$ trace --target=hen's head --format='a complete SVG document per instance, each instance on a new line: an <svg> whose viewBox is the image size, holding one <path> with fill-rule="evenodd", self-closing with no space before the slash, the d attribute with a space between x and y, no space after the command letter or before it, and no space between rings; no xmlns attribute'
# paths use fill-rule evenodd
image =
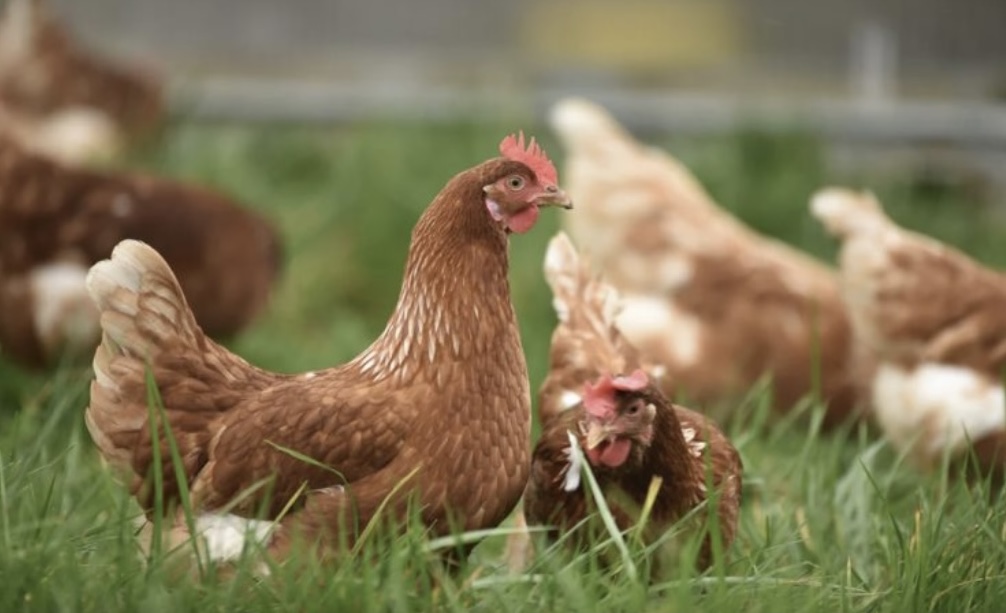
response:
<svg viewBox="0 0 1006 613"><path fill-rule="evenodd" d="M639 459L652 442L657 409L655 396L647 376L641 369L627 376L602 375L595 382L586 384L583 399L585 414L586 454L592 465L616 468L623 466L632 457Z"/></svg>
<svg viewBox="0 0 1006 613"><path fill-rule="evenodd" d="M483 186L486 207L493 219L503 223L508 231L522 233L531 229L537 220L540 206L559 206L572 209L571 199L558 187L556 169L545 153L532 138L526 147L523 132L518 136L510 135L501 142L500 151L507 164L501 165L499 175Z"/></svg>

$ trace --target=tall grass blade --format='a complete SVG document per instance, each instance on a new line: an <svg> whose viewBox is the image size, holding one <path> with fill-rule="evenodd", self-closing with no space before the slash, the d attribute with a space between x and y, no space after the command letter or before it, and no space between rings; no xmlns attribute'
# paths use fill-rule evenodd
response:
<svg viewBox="0 0 1006 613"><path fill-rule="evenodd" d="M582 469L582 475L586 477L587 483L597 508L598 513L613 543L618 550L628 577L633 581L638 579L638 571L621 532L608 506L603 493L579 445L577 438L572 432L567 432L570 443L571 453L576 455Z"/></svg>

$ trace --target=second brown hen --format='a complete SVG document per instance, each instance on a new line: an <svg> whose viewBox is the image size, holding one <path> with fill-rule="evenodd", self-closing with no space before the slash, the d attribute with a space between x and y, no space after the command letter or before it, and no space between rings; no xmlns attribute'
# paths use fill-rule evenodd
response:
<svg viewBox="0 0 1006 613"><path fill-rule="evenodd" d="M740 454L710 418L670 402L643 368L643 364L621 336L615 324L618 296L614 289L592 275L564 234L553 238L546 257L546 275L553 290L559 322L552 339L550 370L539 396L539 414L543 429L532 458L532 468L524 500L524 512L528 525L551 526L553 536L568 531L591 515L591 501L582 474L581 448L620 529L632 528L654 481L657 488L647 528L648 540L655 540L673 524L707 501L713 502L709 512L725 549L736 535L742 483ZM714 547L711 531L703 540L696 563L702 569L712 563Z"/></svg>

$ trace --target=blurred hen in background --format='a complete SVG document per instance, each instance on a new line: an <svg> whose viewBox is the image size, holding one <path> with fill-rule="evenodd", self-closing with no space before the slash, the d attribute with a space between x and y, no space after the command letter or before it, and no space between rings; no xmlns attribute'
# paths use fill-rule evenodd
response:
<svg viewBox="0 0 1006 613"><path fill-rule="evenodd" d="M764 375L770 375L776 407L784 411L818 390L827 404L826 423L835 425L855 411L859 401L857 368L868 368L869 361L853 356L850 327L833 270L782 242L755 233L716 204L684 166L665 152L636 143L601 107L581 99L565 99L555 106L550 119L566 150L566 174L570 192L577 201L578 215L564 221L566 228L609 281L623 294L623 309L616 323L627 339L648 358L664 366L663 388L701 406L725 401L746 393Z"/></svg>
<svg viewBox="0 0 1006 613"><path fill-rule="evenodd" d="M875 418L892 444L922 468L935 469L947 454L958 460L972 448L981 470L1002 476L1006 450L1006 403L1002 381L1006 370L1006 275L983 266L965 254L925 235L900 228L888 217L873 194L828 187L816 193L811 202L812 213L842 242L840 258L843 294L852 316L856 340L878 356L880 365L871 383Z"/></svg>
<svg viewBox="0 0 1006 613"><path fill-rule="evenodd" d="M126 62L100 56L78 43L68 29L41 0L9 0L0 16L0 130L33 150L66 162L82 162L114 156L126 146L150 138L160 125L164 115L163 93L160 81L154 74Z"/></svg>
<svg viewBox="0 0 1006 613"><path fill-rule="evenodd" d="M281 240L273 223L218 192L194 185L138 174L72 168L25 150L12 140L0 138L0 356L34 367L53 363L68 355L83 356L93 351L100 337L98 314L85 288L86 269L109 256L115 244L128 237L141 240L156 248L171 265L200 326L207 334L219 338L236 334L264 309L281 266Z"/></svg>

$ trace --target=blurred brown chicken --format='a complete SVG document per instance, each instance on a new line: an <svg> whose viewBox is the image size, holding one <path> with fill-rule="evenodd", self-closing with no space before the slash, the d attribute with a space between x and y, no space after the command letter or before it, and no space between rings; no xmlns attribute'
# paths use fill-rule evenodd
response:
<svg viewBox="0 0 1006 613"><path fill-rule="evenodd" d="M0 138L0 355L34 368L53 363L62 358L90 354L100 338L98 313L86 292L85 278L88 267L109 255L118 241L134 237L155 246L174 268L199 323L207 333L217 338L231 336L246 326L264 308L280 268L281 249L279 236L271 223L219 193L204 188L154 177L70 168L22 149L12 140Z"/></svg>
<svg viewBox="0 0 1006 613"><path fill-rule="evenodd" d="M96 55L79 44L41 0L9 0L0 16L0 99L9 122L12 117L28 135L40 134L48 153L55 150L57 159L75 161L114 154L124 143L133 143L148 137L160 126L164 115L162 86L156 76L145 70Z"/></svg>
<svg viewBox="0 0 1006 613"><path fill-rule="evenodd" d="M635 348L665 368L664 391L704 406L731 400L748 391L764 375L770 375L776 407L784 411L814 392L819 373L819 394L827 403L826 423L835 424L845 419L859 404L859 367L869 370L869 360L851 354L851 330L833 270L785 244L755 233L714 203L690 173L667 153L638 144L600 107L577 98L558 102L550 119L567 151L566 169L570 190L578 205L578 214L564 221L567 231L622 295L624 308L618 318L618 328Z"/></svg>
<svg viewBox="0 0 1006 613"><path fill-rule="evenodd" d="M543 431L533 453L531 474L522 504L528 526L549 526L553 537L573 529L591 514L591 501L582 474L583 460L577 447L582 450L621 531L634 526L654 479L658 483L646 533L650 542L660 537L671 525L711 498L715 498L715 520L723 548L729 547L736 532L741 497L742 467L738 452L711 419L670 402L644 370L644 365L614 325L618 307L618 293L589 271L564 233L552 239L546 256L545 273L554 294L554 305L560 321L552 337L549 372L539 394L539 416ZM705 535L696 564L703 569L713 561L713 536ZM518 547L519 538L511 540L511 548Z"/></svg>
<svg viewBox="0 0 1006 613"><path fill-rule="evenodd" d="M811 206L813 214L842 242L840 258L844 297L852 318L857 340L878 356L879 366L872 381L872 401L875 418L892 444L922 468L936 468L947 453L956 460L972 448L983 472L1001 476L1006 462L1006 403L1002 378L1006 372L1006 275L983 266L960 251L918 233L900 228L887 216L873 194L828 187L814 195Z"/></svg>

